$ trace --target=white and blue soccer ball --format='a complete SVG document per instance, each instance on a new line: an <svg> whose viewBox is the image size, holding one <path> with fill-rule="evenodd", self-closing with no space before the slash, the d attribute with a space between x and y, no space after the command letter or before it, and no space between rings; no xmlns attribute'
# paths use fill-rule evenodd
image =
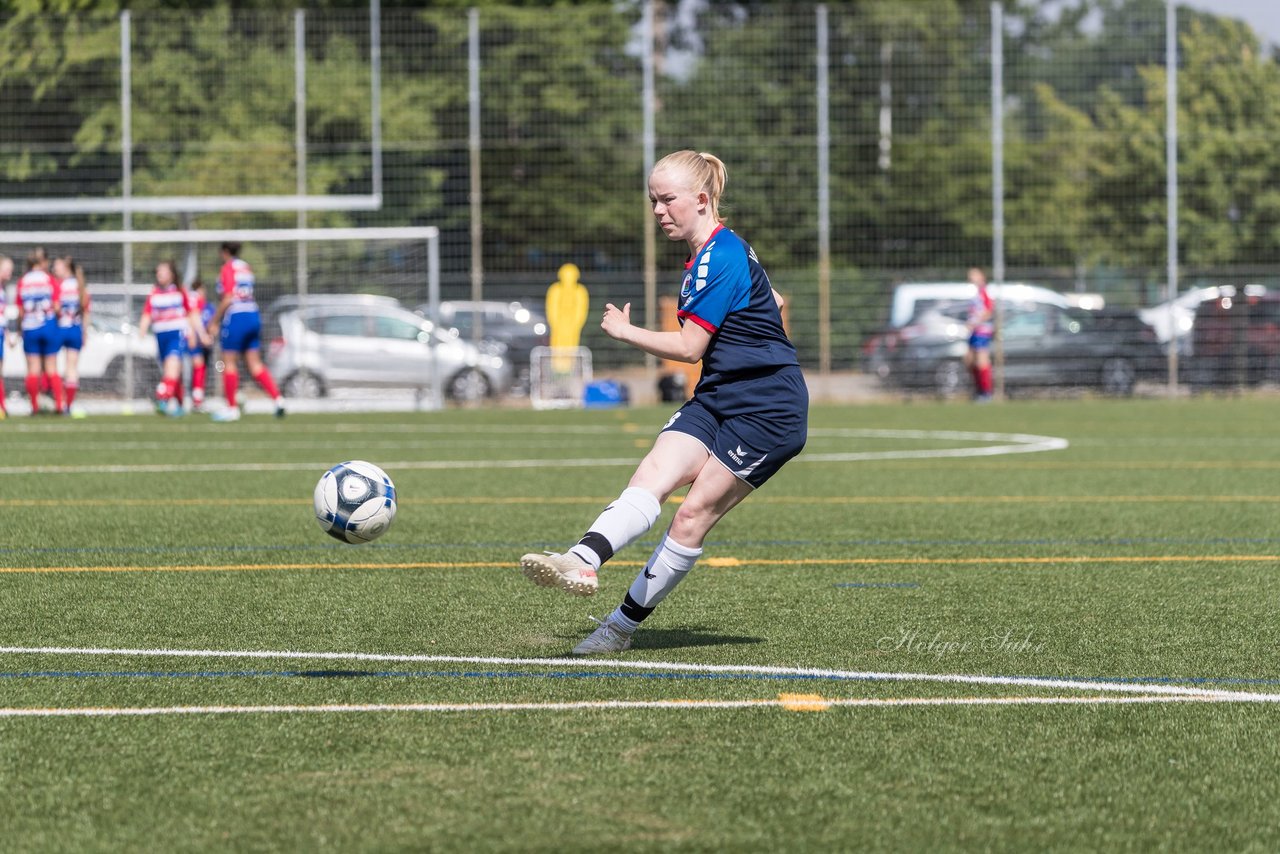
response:
<svg viewBox="0 0 1280 854"><path fill-rule="evenodd" d="M321 477L314 490L314 507L316 518L322 529L331 536L344 542L356 544L370 542L386 532L394 519L397 507L395 486L385 472L377 466L365 461L347 461L334 466Z"/></svg>

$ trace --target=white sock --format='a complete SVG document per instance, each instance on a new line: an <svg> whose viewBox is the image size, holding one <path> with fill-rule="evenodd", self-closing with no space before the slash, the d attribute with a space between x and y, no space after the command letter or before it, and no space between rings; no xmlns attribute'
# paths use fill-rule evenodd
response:
<svg viewBox="0 0 1280 854"><path fill-rule="evenodd" d="M664 536L645 567L633 582L621 605L613 612L612 619L628 632L634 632L639 625L691 570L702 553L702 548L690 548L675 542L668 536Z"/></svg>
<svg viewBox="0 0 1280 854"><path fill-rule="evenodd" d="M657 498L648 490L638 487L629 487L602 512L579 542L569 550L597 570L617 552L644 534L654 525L662 510Z"/></svg>

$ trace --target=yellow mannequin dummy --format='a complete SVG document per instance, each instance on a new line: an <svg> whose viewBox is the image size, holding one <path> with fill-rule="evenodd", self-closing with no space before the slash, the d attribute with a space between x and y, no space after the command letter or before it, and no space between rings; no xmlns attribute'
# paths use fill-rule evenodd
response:
<svg viewBox="0 0 1280 854"><path fill-rule="evenodd" d="M555 348L571 348L579 345L581 331L585 324L588 314L589 301L587 288L579 282L580 271L576 265L569 263L559 269L557 281L548 288L546 299L546 313L550 330L550 347Z"/></svg>
<svg viewBox="0 0 1280 854"><path fill-rule="evenodd" d="M558 270L558 280L549 287L546 297L546 314L550 331L550 346L554 349L578 347L582 330L588 317L589 301L587 288L579 282L580 270L575 264L567 263ZM555 369L563 370L558 363Z"/></svg>

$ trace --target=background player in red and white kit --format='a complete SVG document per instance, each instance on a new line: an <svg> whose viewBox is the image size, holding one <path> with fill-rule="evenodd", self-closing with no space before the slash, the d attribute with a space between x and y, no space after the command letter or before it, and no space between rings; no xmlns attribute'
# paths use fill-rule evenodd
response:
<svg viewBox="0 0 1280 854"><path fill-rule="evenodd" d="M204 287L200 279L196 279L192 282L189 292L192 310L200 320L200 332L196 341L187 351L192 363L191 374L191 391L193 411L203 411L205 399L206 374L212 342L207 330L212 322L215 309L206 298Z"/></svg>
<svg viewBox="0 0 1280 854"><path fill-rule="evenodd" d="M188 295L181 286L176 267L172 261L163 261L156 267L156 283L145 302L139 327L139 335L145 335L151 328L155 333L162 370L162 378L156 393L157 410L165 414L176 416L183 414L181 389L182 355L198 336L198 317L194 315Z"/></svg>
<svg viewBox="0 0 1280 854"><path fill-rule="evenodd" d="M8 337L8 325L6 316L7 306L7 288L13 273L13 261L8 255L0 255L0 418L7 418L6 395L3 377L3 365L5 344Z"/></svg>
<svg viewBox="0 0 1280 854"><path fill-rule="evenodd" d="M220 329L220 342L224 363L224 387L228 408L213 415L215 421L234 421L240 418L237 397L239 382L239 358L242 353L249 373L274 403L276 417L283 417L285 413L283 400L275 383L261 358L261 319L254 295L255 277L251 266L239 257L241 246L236 241L221 244L220 255L223 262L219 279L220 302L213 319L210 329Z"/></svg>
<svg viewBox="0 0 1280 854"><path fill-rule="evenodd" d="M85 332L90 300L82 267L70 256L60 256L53 261L53 277L58 284L57 323L64 352L64 368L63 381L66 411L70 412L79 388L78 360L85 340Z"/></svg>
<svg viewBox="0 0 1280 854"><path fill-rule="evenodd" d="M26 388L31 400L33 415L39 412L39 394L41 390L41 377L45 379L53 397L55 413L62 414L64 405L62 381L57 371L57 355L61 347L61 334L57 326L56 305L59 290L58 284L48 271L48 258L43 248L35 248L27 258L27 270L18 282L16 293L27 365Z"/></svg>
<svg viewBox="0 0 1280 854"><path fill-rule="evenodd" d="M681 150L659 160L648 178L651 210L669 240L686 242L690 251L682 283L678 315L681 330L660 332L632 325L629 306L607 305L601 325L607 335L658 357L703 365L693 398L671 417L634 473L627 488L597 518L580 541L564 554L527 554L520 560L525 574L537 585L557 587L575 595L593 595L598 586L597 571L612 555L647 532L660 515L661 505L679 487L690 487L664 536L618 606L572 653L582 655L627 650L638 627L690 571L701 554L705 537L721 518L803 449L807 435L808 394L795 349L783 329L780 298L750 245L722 224L717 207L727 178L723 162L709 154Z"/></svg>
<svg viewBox="0 0 1280 854"><path fill-rule="evenodd" d="M993 390L993 380L990 353L991 342L994 336L994 303L988 291L986 277L981 269L974 267L969 270L968 281L975 286L976 292L970 303L967 321L970 335L964 359L974 381L974 396L977 401L991 401Z"/></svg>

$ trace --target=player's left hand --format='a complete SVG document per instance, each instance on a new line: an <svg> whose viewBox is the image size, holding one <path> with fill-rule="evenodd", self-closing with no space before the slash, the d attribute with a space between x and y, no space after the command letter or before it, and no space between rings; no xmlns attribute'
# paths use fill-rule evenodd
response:
<svg viewBox="0 0 1280 854"><path fill-rule="evenodd" d="M620 309L611 303L606 305L601 324L602 330L613 339L622 340L626 329L631 326L630 315L631 304L627 303Z"/></svg>

